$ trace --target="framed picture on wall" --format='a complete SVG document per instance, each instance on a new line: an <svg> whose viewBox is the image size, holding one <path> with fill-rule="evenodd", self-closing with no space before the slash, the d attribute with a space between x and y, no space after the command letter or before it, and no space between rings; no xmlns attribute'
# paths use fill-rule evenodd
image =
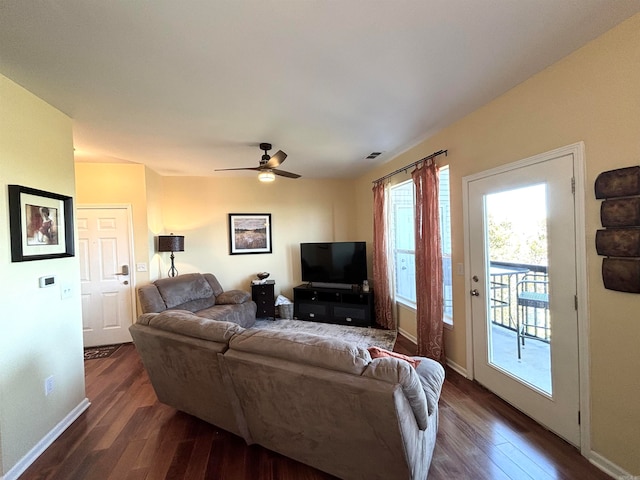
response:
<svg viewBox="0 0 640 480"><path fill-rule="evenodd" d="M229 215L229 235L230 255L243 254L249 254L272 253L271 214L238 214L234 213Z"/></svg>
<svg viewBox="0 0 640 480"><path fill-rule="evenodd" d="M18 262L66 257L74 256L73 217L73 203L71 197L17 185L9 185L8 189L11 254L12 262Z"/></svg>

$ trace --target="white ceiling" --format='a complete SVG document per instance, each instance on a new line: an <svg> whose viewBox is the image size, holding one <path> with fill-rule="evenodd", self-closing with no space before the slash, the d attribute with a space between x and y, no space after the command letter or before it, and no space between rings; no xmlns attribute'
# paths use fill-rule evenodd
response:
<svg viewBox="0 0 640 480"><path fill-rule="evenodd" d="M0 0L0 72L72 117L77 161L142 162L163 175L256 175L252 172L216 173L215 168L257 166L262 153L256 144L269 141L289 155L282 168L309 177L351 177L389 159L496 97L639 11L640 0L139 0L117 1L83 0ZM373 151L385 152L376 161L364 158Z"/></svg>

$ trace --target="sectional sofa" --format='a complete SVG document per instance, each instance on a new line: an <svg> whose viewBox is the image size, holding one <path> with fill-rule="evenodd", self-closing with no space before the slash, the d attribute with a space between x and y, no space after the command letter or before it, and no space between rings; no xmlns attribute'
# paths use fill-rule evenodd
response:
<svg viewBox="0 0 640 480"><path fill-rule="evenodd" d="M257 306L251 299L250 293L242 290L234 290L224 291L216 277L212 274L190 273L173 277L160 279L148 285L143 286L138 289L138 296L142 313L158 313L168 310L186 310L197 314L198 316L215 320L232 322L244 327L250 327L255 323Z"/></svg>
<svg viewBox="0 0 640 480"><path fill-rule="evenodd" d="M207 319L185 310L166 310L160 313L145 313L129 329L160 401L242 437L249 444L257 444L341 478L351 480L425 480L435 445L438 422L438 401L444 378L444 369L436 362L423 358L416 368L398 358L371 358L369 351L335 338L270 330L246 329L236 323Z"/></svg>

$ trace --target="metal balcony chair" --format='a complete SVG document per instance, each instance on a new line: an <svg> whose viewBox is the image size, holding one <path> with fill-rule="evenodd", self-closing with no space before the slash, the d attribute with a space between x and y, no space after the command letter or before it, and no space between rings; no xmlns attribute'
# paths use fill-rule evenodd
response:
<svg viewBox="0 0 640 480"><path fill-rule="evenodd" d="M516 284L517 300L517 343L518 359L521 359L521 350L525 343L525 338L529 338L549 342L550 335L549 308L548 277L546 273L531 272L527 274Z"/></svg>

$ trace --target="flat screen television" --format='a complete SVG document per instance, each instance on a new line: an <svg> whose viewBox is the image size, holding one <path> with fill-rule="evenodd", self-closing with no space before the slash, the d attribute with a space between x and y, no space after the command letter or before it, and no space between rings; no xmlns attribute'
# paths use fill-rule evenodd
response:
<svg viewBox="0 0 640 480"><path fill-rule="evenodd" d="M366 242L326 242L322 243L300 243L302 280L318 286L326 285L333 286L360 284L367 278Z"/></svg>

